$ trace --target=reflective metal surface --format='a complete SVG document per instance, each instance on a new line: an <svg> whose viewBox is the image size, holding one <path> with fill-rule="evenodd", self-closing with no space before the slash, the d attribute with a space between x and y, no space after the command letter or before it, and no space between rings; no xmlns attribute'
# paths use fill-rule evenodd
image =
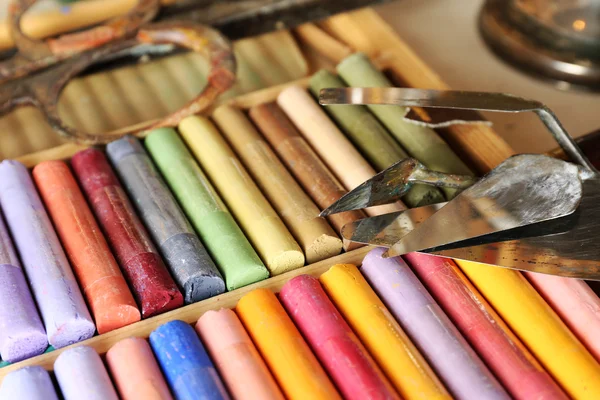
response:
<svg viewBox="0 0 600 400"><path fill-rule="evenodd" d="M598 173L576 144L572 137L568 134L558 119L550 109L540 102L507 94L499 93L456 91L448 91L396 88L333 88L321 90L319 100L321 105L355 104L364 105L396 105L408 107L421 107L503 112L515 113L520 112L535 112L546 126L560 146L570 159L585 168L586 176L591 177Z"/></svg>
<svg viewBox="0 0 600 400"><path fill-rule="evenodd" d="M460 248L442 250L434 249L428 252L450 258L472 261L514 269L591 280L600 280L600 245L598 245L598 232L600 232L600 180L594 179L583 182L583 198L580 206L576 212L564 218L543 224L532 225L513 231L507 231L493 237L487 237L482 239L496 241L493 243L481 244L484 240L474 240L469 243L462 243Z"/></svg>
<svg viewBox="0 0 600 400"><path fill-rule="evenodd" d="M600 280L600 248L595 241L600 223L600 175L551 111L541 103L504 94L388 88L325 89L321 93L320 104L381 104L510 112L535 111L565 152L577 165L543 155L518 155L508 159L470 188L464 191L438 211L431 206L359 221L343 228L343 236L348 239L387 247L396 239L400 239L388 251L387 257L420 250L443 256L522 270L595 280Z"/></svg>
<svg viewBox="0 0 600 400"><path fill-rule="evenodd" d="M437 204L414 208L403 211L385 214L377 216L361 219L345 225L341 231L342 237L347 240L360 243L383 247L391 247L397 242L420 224L430 217L447 203Z"/></svg>
<svg viewBox="0 0 600 400"><path fill-rule="evenodd" d="M346 194L320 213L322 217L341 212L365 208L378 205L387 204L398 200L407 193L414 184L421 183L439 187L444 187L458 189L464 189L476 183L476 177L441 173L428 169L416 159L408 158L396 163L384 170Z"/></svg>
<svg viewBox="0 0 600 400"><path fill-rule="evenodd" d="M578 208L582 195L582 185L576 165L542 155L517 155L506 160L477 183L464 191L415 229L402 238L388 250L388 256L395 256L436 247L558 218L571 214Z"/></svg>

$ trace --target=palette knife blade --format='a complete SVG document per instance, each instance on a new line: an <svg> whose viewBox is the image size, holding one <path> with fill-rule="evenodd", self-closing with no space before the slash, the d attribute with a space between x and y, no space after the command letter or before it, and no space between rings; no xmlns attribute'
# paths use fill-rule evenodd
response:
<svg viewBox="0 0 600 400"><path fill-rule="evenodd" d="M558 218L573 213L577 208L582 197L582 182L576 165L542 155L517 155L506 160L478 182L464 191L392 246L385 255L392 257L416 251L422 251L495 233Z"/></svg>

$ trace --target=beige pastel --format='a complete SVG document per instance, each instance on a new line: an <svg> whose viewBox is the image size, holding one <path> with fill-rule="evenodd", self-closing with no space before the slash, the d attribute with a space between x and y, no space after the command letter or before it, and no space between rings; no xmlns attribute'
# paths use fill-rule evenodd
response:
<svg viewBox="0 0 600 400"><path fill-rule="evenodd" d="M307 91L299 86L290 86L282 91L277 98L277 103L289 117L312 147L347 190L351 190L374 176L376 172L338 128L329 118ZM377 215L405 209L404 205L399 202L392 204L374 207L364 210L371 215Z"/></svg>

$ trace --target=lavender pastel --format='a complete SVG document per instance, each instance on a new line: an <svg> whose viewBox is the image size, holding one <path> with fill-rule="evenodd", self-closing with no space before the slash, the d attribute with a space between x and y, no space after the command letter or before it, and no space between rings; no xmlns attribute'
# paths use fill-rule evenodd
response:
<svg viewBox="0 0 600 400"><path fill-rule="evenodd" d="M508 400L510 397L463 337L451 321L411 270L401 258L383 258L384 249L378 248L369 252L363 261L361 271L396 319L425 357L454 397L464 399Z"/></svg>
<svg viewBox="0 0 600 400"><path fill-rule="evenodd" d="M47 337L25 278L2 216L0 211L0 341L0 354L3 360L10 362L17 362L43 353L48 345Z"/></svg>
<svg viewBox="0 0 600 400"><path fill-rule="evenodd" d="M17 161L5 160L0 165L0 205L5 214L7 224L13 238L42 317L48 338L48 342L57 349L92 337L95 331L95 326L64 252L27 169Z"/></svg>
<svg viewBox="0 0 600 400"><path fill-rule="evenodd" d="M118 396L105 367L100 357L93 348L86 346L78 346L64 351L56 360L54 366L54 372L63 396L65 400L76 400L80 399L93 400L118 400Z"/></svg>
<svg viewBox="0 0 600 400"><path fill-rule="evenodd" d="M0 387L0 399L5 400L59 400L49 375L48 372L39 366L30 366L12 372L5 376Z"/></svg>

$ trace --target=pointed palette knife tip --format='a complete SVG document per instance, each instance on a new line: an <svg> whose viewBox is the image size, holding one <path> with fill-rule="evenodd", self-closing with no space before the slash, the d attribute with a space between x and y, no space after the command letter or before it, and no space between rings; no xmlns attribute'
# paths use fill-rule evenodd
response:
<svg viewBox="0 0 600 400"><path fill-rule="evenodd" d="M440 187L452 188L462 190L470 186L477 180L473 176L447 174L429 170L415 158L407 158L396 163L382 171L347 193L321 212L319 216L324 217L332 214L392 203L399 200L416 184L420 183Z"/></svg>
<svg viewBox="0 0 600 400"><path fill-rule="evenodd" d="M375 246L388 248L392 246L421 223L430 217L447 203L443 202L414 208L375 216L361 219L353 221L344 225L341 230L342 237L346 240Z"/></svg>

